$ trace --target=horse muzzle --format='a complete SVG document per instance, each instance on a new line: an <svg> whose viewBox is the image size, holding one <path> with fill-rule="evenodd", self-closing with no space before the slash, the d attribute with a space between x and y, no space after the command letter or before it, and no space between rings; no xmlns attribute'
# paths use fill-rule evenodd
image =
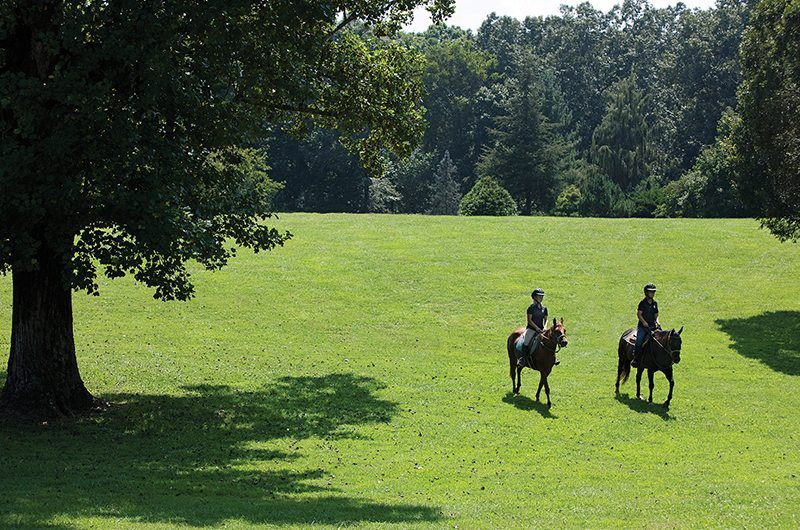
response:
<svg viewBox="0 0 800 530"><path fill-rule="evenodd" d="M559 342L560 347L562 348L566 348L568 345L568 340L564 339L563 340Z"/></svg>

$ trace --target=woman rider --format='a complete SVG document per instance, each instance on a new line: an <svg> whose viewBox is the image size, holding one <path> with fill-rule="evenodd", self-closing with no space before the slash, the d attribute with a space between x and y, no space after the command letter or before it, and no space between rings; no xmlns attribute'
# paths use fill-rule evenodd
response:
<svg viewBox="0 0 800 530"><path fill-rule="evenodd" d="M638 368L642 358L643 344L653 331L660 328L660 324L658 318L658 303L653 299L657 289L654 284L648 283L644 288L645 298L639 302L637 310L637 333L636 342L634 350L634 358L631 365Z"/></svg>
<svg viewBox="0 0 800 530"><path fill-rule="evenodd" d="M547 307L542 304L545 293L542 288L537 288L530 294L534 302L527 308L527 323L523 341L523 354L518 361L519 366L525 366L527 363L526 358L530 357L533 352L535 352L540 340L541 335L545 329L545 324L548 318L548 312ZM556 358L555 365L561 362Z"/></svg>

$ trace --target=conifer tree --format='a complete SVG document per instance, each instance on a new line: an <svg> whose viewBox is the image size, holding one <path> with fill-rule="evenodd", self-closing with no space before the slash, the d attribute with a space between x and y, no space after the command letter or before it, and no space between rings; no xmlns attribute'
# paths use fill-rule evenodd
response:
<svg viewBox="0 0 800 530"><path fill-rule="evenodd" d="M650 130L646 120L646 96L637 87L636 73L632 72L627 78L623 78L611 86L607 95L608 102L605 116L593 133L591 153L591 159L608 177L625 191L629 191L648 174L648 164L650 153L649 142Z"/></svg>

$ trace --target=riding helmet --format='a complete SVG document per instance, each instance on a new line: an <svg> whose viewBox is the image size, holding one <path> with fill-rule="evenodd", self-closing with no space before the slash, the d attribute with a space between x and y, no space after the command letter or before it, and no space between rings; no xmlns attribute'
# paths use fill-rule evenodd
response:
<svg viewBox="0 0 800 530"><path fill-rule="evenodd" d="M544 296L545 294L544 290L540 288L536 288L531 294L532 299L535 295L539 295Z"/></svg>
<svg viewBox="0 0 800 530"><path fill-rule="evenodd" d="M651 283L649 283L643 287L645 292L649 291L656 292L656 290L657 290L655 285Z"/></svg>

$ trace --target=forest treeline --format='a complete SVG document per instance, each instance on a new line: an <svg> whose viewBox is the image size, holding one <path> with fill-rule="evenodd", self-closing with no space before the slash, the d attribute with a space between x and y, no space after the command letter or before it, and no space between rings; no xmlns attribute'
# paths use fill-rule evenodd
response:
<svg viewBox="0 0 800 530"><path fill-rule="evenodd" d="M278 210L455 214L469 213L477 198L492 197L503 213L620 217L728 217L756 215L742 201L729 172L731 132L736 120L736 91L741 82L740 43L755 1L720 0L710 10L688 9L682 4L657 9L644 0L627 0L605 13L585 3L575 7L562 7L561 15L520 20L489 14L476 33L445 25L432 26L424 33L401 33L397 38L424 57L424 105L428 125L420 144L407 160L390 159L382 178L371 178L356 157L341 146L334 131L317 129L299 137L277 131L264 141L272 180L284 183L276 198ZM510 208L505 190L514 200Z"/></svg>

